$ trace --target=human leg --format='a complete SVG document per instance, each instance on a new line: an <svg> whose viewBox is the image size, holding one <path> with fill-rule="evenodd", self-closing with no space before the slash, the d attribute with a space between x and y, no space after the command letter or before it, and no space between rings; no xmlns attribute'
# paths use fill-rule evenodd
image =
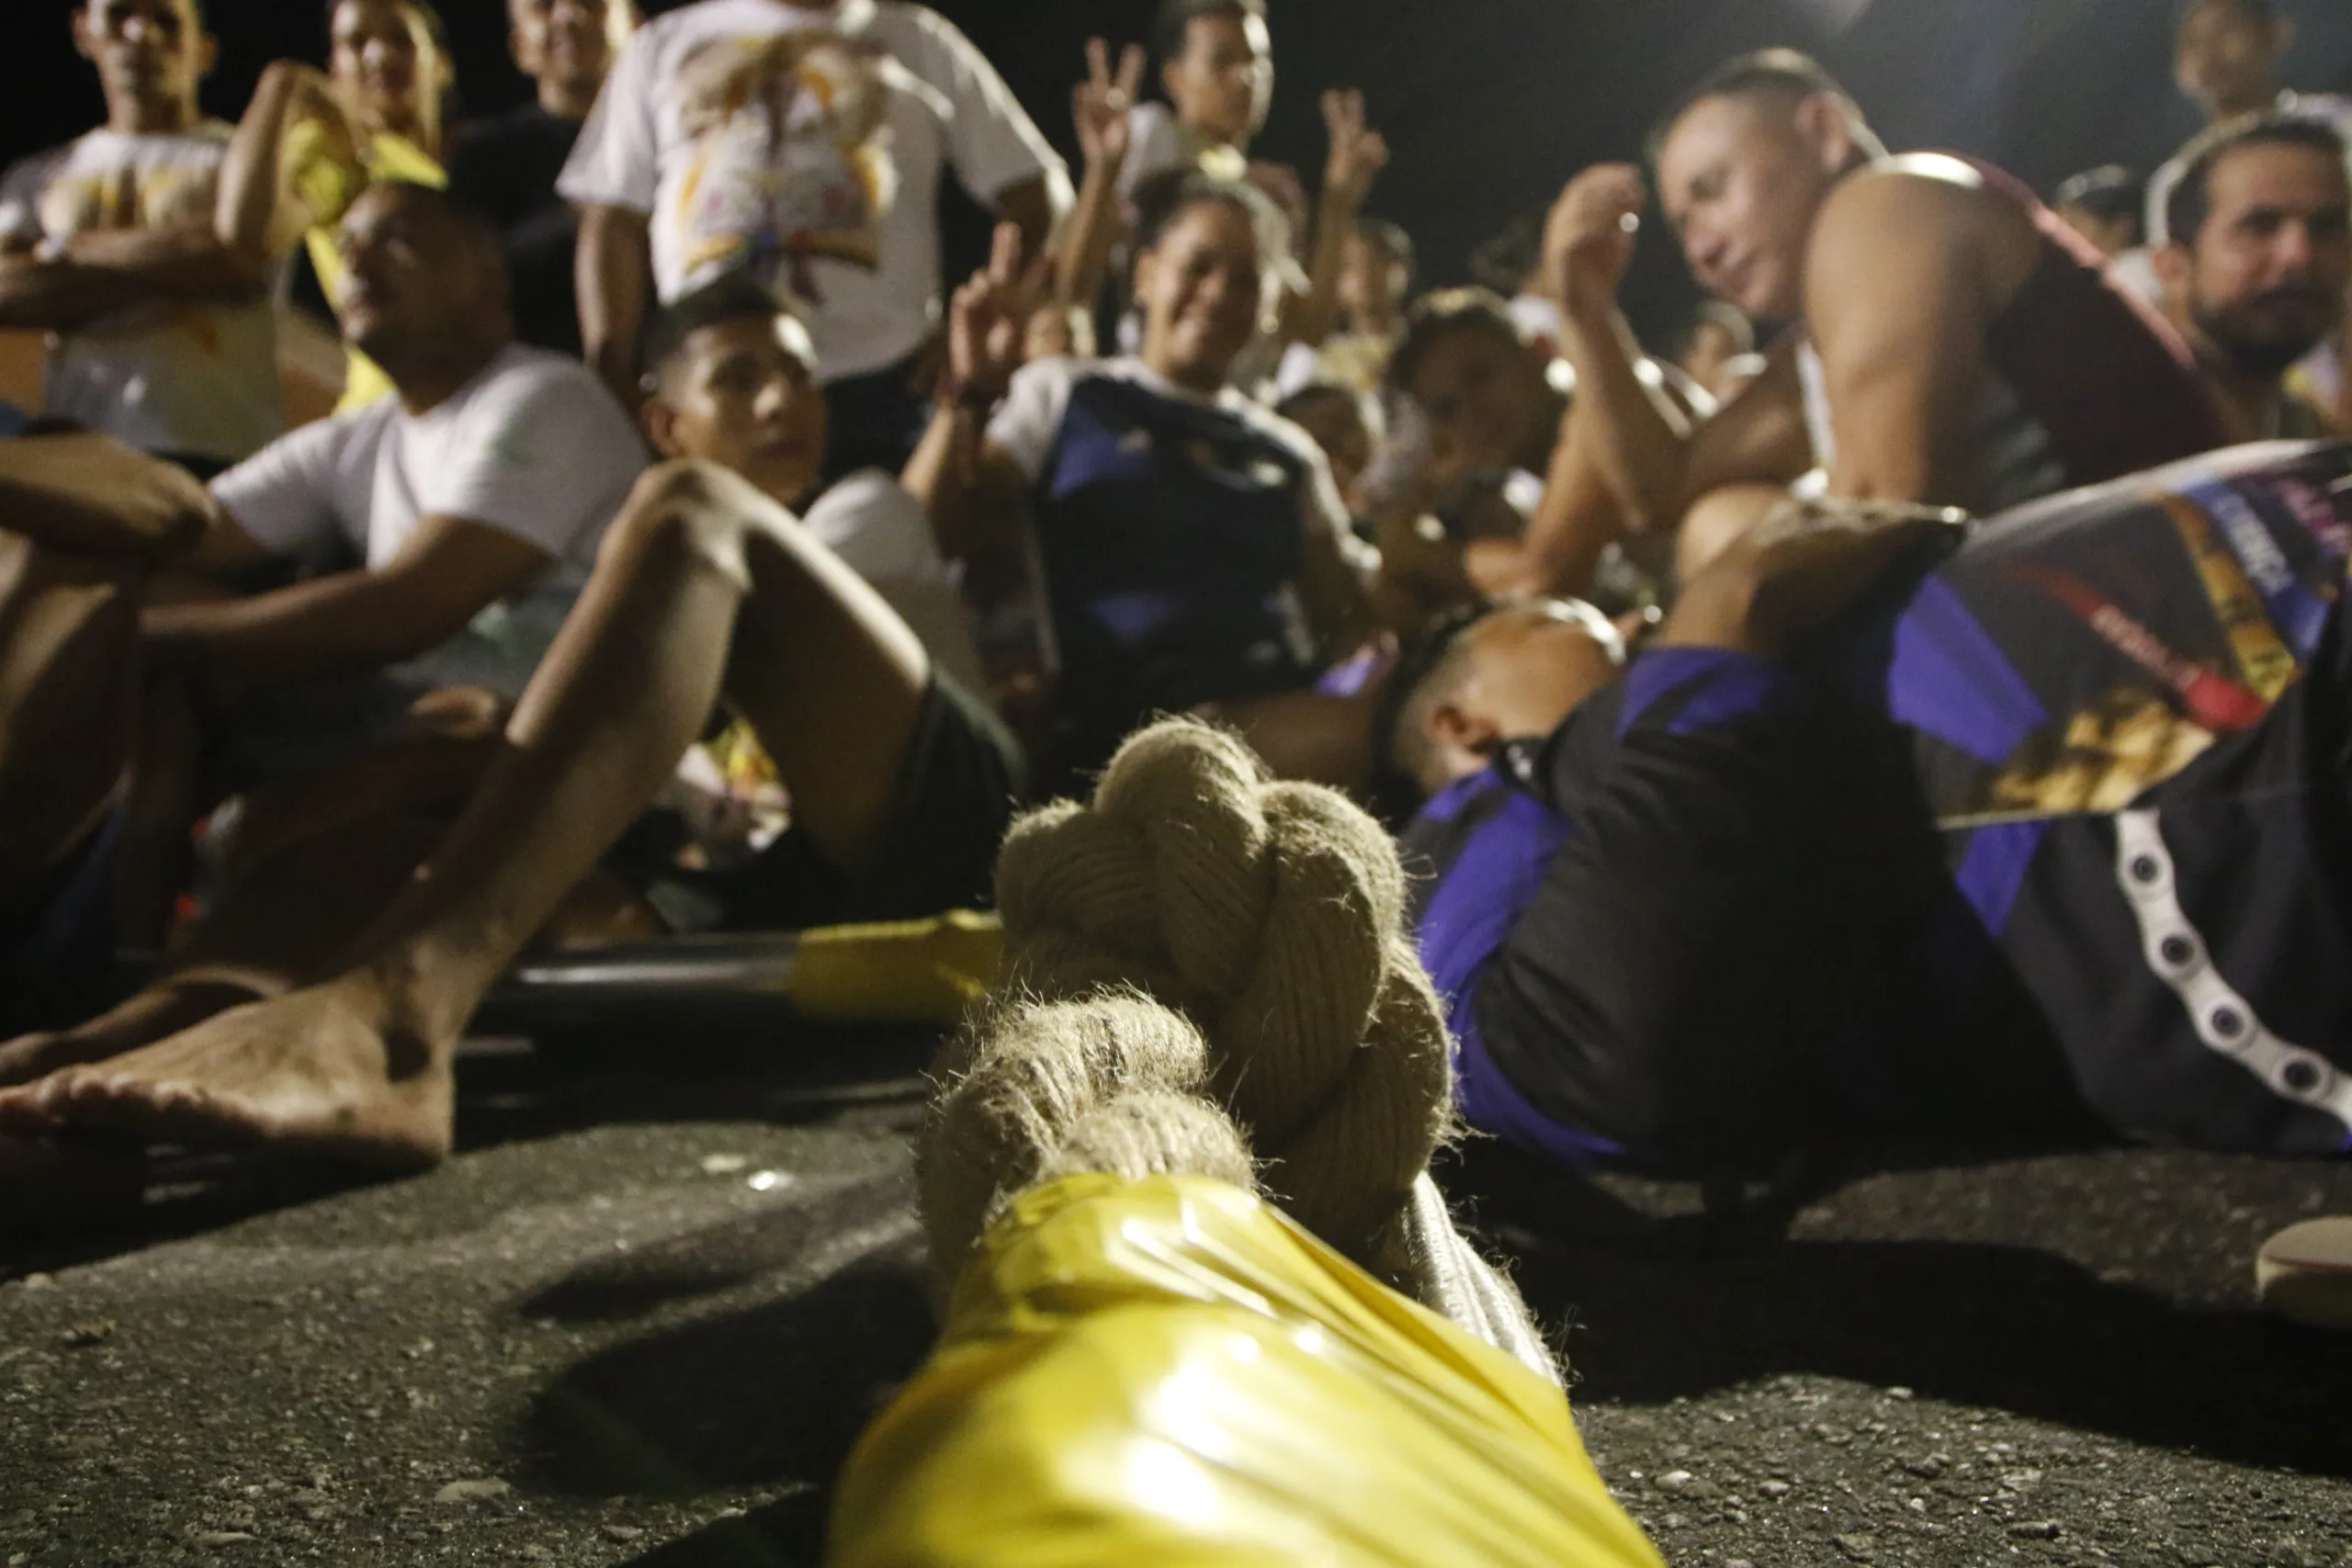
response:
<svg viewBox="0 0 2352 1568"><path fill-rule="evenodd" d="M1702 496L1686 515L1675 537L1675 568L1677 579L1686 583L1696 578L1702 570L1767 513L1790 498L1785 487L1734 484Z"/></svg>
<svg viewBox="0 0 2352 1568"><path fill-rule="evenodd" d="M135 576L122 562L66 555L0 528L0 909L25 895L85 840L116 802L136 710L137 598Z"/></svg>
<svg viewBox="0 0 2352 1568"><path fill-rule="evenodd" d="M173 1039L0 1096L0 1123L29 1131L102 1126L140 1137L252 1137L390 1164L430 1163L448 1148L450 1056L479 997L662 783L717 699L731 652L743 668L732 694L772 746L812 833L851 866L876 852L893 758L920 713L925 670L919 645L878 600L784 513L732 476L696 466L671 466L650 474L610 532L594 577L516 710L503 748L455 825L332 979L273 1000L233 1010ZM754 665L772 660L828 672L821 681Z"/></svg>

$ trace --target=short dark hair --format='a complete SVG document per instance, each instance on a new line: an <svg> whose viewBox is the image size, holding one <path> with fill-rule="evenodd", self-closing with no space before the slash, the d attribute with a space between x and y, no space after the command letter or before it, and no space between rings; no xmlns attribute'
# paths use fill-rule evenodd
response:
<svg viewBox="0 0 2352 1568"><path fill-rule="evenodd" d="M1290 223L1278 206L1261 191L1245 182L1216 177L1190 167L1164 171L1139 183L1134 195L1137 216L1134 252L1136 255L1154 249L1184 211L1195 206L1220 202L1239 209L1256 230L1265 265L1277 266L1290 254Z"/></svg>
<svg viewBox="0 0 2352 1568"><path fill-rule="evenodd" d="M2340 169L2346 165L2347 144L2344 136L2330 123L2305 112L2267 110L2222 121L2193 139L2178 156L2179 175L2165 198L2165 241L2192 246L2211 214L2211 178L2215 169L2227 155L2249 147L2269 145L2305 147L2332 158Z"/></svg>
<svg viewBox="0 0 2352 1568"><path fill-rule="evenodd" d="M1440 614L1405 641L1373 706L1373 764L1368 791L1376 813L1394 826L1410 818L1422 804L1421 777L1429 762L1430 746L1424 729L1430 711L1459 686L1466 671L1470 631L1507 606L1505 600L1479 599Z"/></svg>
<svg viewBox="0 0 2352 1568"><path fill-rule="evenodd" d="M1156 58L1163 64L1181 57L1186 50L1191 24L1196 18L1223 16L1238 18L1256 17L1263 21L1267 15L1265 0L1162 0L1151 33Z"/></svg>
<svg viewBox="0 0 2352 1568"><path fill-rule="evenodd" d="M1421 363L1440 342L1461 332L1482 333L1523 348L1527 341L1504 298L1495 291L1476 286L1434 290L1415 302L1407 312L1405 332L1389 363L1386 382L1394 390L1408 392Z"/></svg>
<svg viewBox="0 0 2352 1568"><path fill-rule="evenodd" d="M1356 227L1357 236L1376 247L1395 264L1403 266L1409 274L1416 266L1416 248L1408 233L1396 222L1378 219L1359 219Z"/></svg>
<svg viewBox="0 0 2352 1568"><path fill-rule="evenodd" d="M2144 204L2144 183L2132 170L2120 164L2106 164L2076 174L2064 181L2052 195L2052 207L2078 206L2103 222L2130 218L2136 225Z"/></svg>
<svg viewBox="0 0 2352 1568"><path fill-rule="evenodd" d="M794 314L787 305L749 270L738 267L723 273L658 310L647 322L640 342L640 366L650 386L682 351L688 338L702 329L744 320L771 321Z"/></svg>
<svg viewBox="0 0 2352 1568"><path fill-rule="evenodd" d="M409 199L423 201L445 212L467 235L469 242L485 247L503 262L505 254L503 234L496 217L471 192L413 180L394 178L374 181L360 192L361 198L378 190L388 190Z"/></svg>
<svg viewBox="0 0 2352 1568"><path fill-rule="evenodd" d="M1817 61L1800 51L1786 48L1769 48L1735 57L1715 67L1674 102L1654 126L1645 143L1649 161L1655 165L1674 128L1699 104L1720 97L1772 99L1792 107L1815 96L1830 98L1844 109L1858 145L1871 156L1883 155L1883 145L1871 130L1855 99Z"/></svg>

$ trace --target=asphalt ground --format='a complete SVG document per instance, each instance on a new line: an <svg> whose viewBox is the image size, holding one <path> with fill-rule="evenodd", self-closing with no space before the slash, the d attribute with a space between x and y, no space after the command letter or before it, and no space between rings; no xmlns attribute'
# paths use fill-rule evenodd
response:
<svg viewBox="0 0 2352 1568"><path fill-rule="evenodd" d="M726 1050L688 1026L557 1048L478 1041L463 1061L459 1156L429 1177L356 1189L224 1157L165 1160L140 1222L105 1234L0 1244L0 1564L778 1564L817 1561L830 1480L859 1427L921 1360L930 1331L906 1141L920 1110L924 1040L785 1032ZM1600 1469L1674 1564L2352 1564L2352 1342L2265 1319L2253 1309L2251 1257L2270 1230L2314 1213L2352 1212L2352 1168L2135 1150L1971 1156L1871 1175L1817 1171L1784 1200L1709 1215L1688 1189L1627 1180L1578 1188L1486 1146L1445 1174L1568 1352L1579 1425Z"/></svg>

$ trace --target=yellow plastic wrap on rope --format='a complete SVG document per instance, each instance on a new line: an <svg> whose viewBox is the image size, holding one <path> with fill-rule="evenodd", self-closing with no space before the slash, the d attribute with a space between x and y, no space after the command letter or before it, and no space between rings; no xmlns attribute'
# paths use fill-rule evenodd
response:
<svg viewBox="0 0 2352 1568"><path fill-rule="evenodd" d="M833 1568L1159 1568L1290 1564L1658 1568L1658 1554L1611 1497L1583 1450L1563 1395L1529 1370L1376 1282L1254 1195L1204 1178L1080 1175L1023 1194L991 1229L956 1289L942 1344L922 1373L865 1435L842 1474L831 1531Z"/></svg>

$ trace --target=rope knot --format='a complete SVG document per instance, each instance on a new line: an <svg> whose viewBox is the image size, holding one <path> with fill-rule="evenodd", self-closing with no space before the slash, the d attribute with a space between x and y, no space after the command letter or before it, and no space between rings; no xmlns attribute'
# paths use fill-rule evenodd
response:
<svg viewBox="0 0 2352 1568"><path fill-rule="evenodd" d="M1392 842L1375 821L1331 789L1270 781L1258 759L1236 738L1192 721L1169 720L1131 736L1103 773L1090 807L1060 802L1016 822L999 858L996 896L1005 926L1005 986L1050 1003L1133 988L1181 1011L1204 1042L1206 1078L1215 1095L1249 1131L1268 1192L1310 1229L1363 1262L1385 1252L1414 1184L1451 1126L1451 1061L1442 1010L1404 931L1405 882Z"/></svg>

